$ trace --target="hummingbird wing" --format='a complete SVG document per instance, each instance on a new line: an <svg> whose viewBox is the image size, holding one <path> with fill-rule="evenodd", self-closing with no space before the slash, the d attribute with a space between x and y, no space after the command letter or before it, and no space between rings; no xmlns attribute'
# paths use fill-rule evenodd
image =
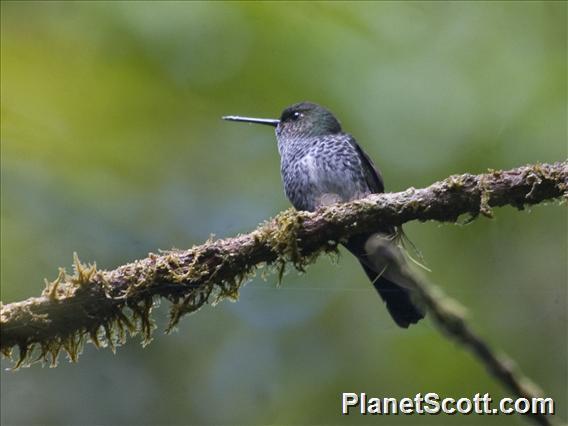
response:
<svg viewBox="0 0 568 426"><path fill-rule="evenodd" d="M391 240L390 236L395 233L397 228L386 228L383 233L353 236L344 246L356 256L373 285L384 301L391 316L400 327L406 328L410 325L416 323L425 316L423 309L414 302L412 291L412 281L397 273L405 263L397 246ZM384 193L384 183L380 172L368 155L362 149L353 137L349 135L348 141L357 152L361 161L362 171L368 187L372 193ZM381 250L375 247L371 247L371 243L378 238L384 245ZM393 252L391 257L385 254ZM398 232L403 232L400 226ZM393 254L397 255L396 260Z"/></svg>
<svg viewBox="0 0 568 426"><path fill-rule="evenodd" d="M361 163L363 171L364 176L370 191L373 193L380 193L384 192L384 183L381 174L379 170L374 164L370 157L368 156L357 142L353 136L348 135L348 141L358 153Z"/></svg>

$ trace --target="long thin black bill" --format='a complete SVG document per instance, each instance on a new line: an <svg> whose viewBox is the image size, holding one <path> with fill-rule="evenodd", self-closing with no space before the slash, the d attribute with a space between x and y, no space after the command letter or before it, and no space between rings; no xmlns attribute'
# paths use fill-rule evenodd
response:
<svg viewBox="0 0 568 426"><path fill-rule="evenodd" d="M279 124L280 120L276 119L269 119L255 118L236 116L223 116L222 119L224 120L241 122L245 122L259 124L269 125L275 127Z"/></svg>

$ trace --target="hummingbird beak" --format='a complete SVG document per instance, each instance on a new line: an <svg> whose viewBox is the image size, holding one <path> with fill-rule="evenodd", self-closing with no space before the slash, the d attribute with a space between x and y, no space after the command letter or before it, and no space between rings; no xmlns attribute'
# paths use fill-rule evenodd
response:
<svg viewBox="0 0 568 426"><path fill-rule="evenodd" d="M237 116L223 116L222 118L223 120L232 121L252 123L260 124L269 125L273 127L277 127L280 121L281 120L275 119L269 119L253 118Z"/></svg>

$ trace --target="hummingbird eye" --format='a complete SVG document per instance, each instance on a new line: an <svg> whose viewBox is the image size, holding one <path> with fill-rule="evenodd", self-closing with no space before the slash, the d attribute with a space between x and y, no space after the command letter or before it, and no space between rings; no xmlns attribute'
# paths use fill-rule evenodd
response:
<svg viewBox="0 0 568 426"><path fill-rule="evenodd" d="M300 111L296 110L286 110L282 115L280 121L285 122L294 122L304 116L304 115L305 114Z"/></svg>

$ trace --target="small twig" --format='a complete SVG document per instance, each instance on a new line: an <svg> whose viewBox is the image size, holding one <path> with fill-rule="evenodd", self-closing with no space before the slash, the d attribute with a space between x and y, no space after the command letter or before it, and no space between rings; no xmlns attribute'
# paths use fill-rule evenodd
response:
<svg viewBox="0 0 568 426"><path fill-rule="evenodd" d="M469 326L464 315L465 309L461 308L457 302L442 294L440 290L430 284L418 281L421 297L439 328L446 334L465 348L471 351L478 360L485 366L489 373L515 396L521 398L531 399L545 396L543 392L538 385L522 374L515 366L515 362L504 354L498 354L478 335ZM541 413L527 415L540 425L549 425L553 424L547 416Z"/></svg>

